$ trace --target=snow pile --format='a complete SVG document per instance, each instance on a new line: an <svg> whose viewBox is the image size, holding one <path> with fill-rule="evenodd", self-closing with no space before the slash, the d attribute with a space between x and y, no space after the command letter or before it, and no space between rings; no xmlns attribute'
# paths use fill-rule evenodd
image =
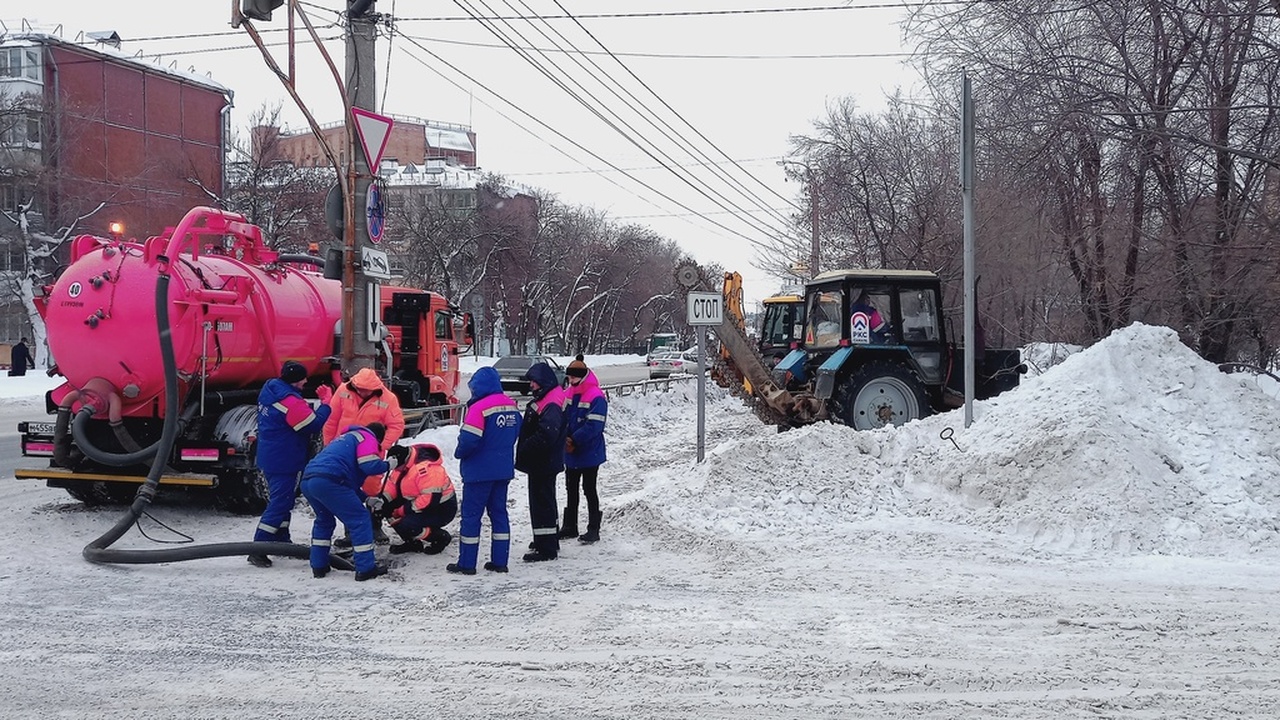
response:
<svg viewBox="0 0 1280 720"><path fill-rule="evenodd" d="M798 534L801 543L875 542L876 527L911 525L927 535L975 531L1011 535L1027 549L1047 553L1241 555L1278 549L1280 441L1273 433L1280 415L1277 404L1242 377L1225 375L1181 344L1171 329L1134 324L993 401L977 404L975 425L966 430L959 409L895 429L859 433L839 425L821 424L782 434L750 421L733 399L721 395L708 402L708 432L724 438L703 464L681 474L647 471L646 463L633 463L639 488L620 513L650 527L659 522L700 537L736 537L762 541ZM672 421L672 404L688 403L692 387L637 407L621 406L611 412L611 443L653 445L662 425L653 419ZM939 437L949 427L955 443Z"/></svg>
<svg viewBox="0 0 1280 720"><path fill-rule="evenodd" d="M1021 348L1021 356L1024 363L1028 365L1029 375L1039 375L1056 365L1061 363L1068 357L1081 351L1083 346L1064 343L1031 343Z"/></svg>

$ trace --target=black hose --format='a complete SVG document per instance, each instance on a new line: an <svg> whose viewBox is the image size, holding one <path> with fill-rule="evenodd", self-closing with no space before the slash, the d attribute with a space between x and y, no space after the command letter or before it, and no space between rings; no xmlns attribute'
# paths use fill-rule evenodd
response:
<svg viewBox="0 0 1280 720"><path fill-rule="evenodd" d="M171 562L216 557L256 554L309 558L310 550L308 546L279 542L247 542L198 545L177 548L138 550L109 549L141 516L145 508L155 498L161 475L174 446L179 429L178 413L172 411L179 404L176 361L173 349L167 301L170 276L166 270L159 275L156 287L156 314L165 380L166 410L161 438L155 445L155 454L145 482L139 489L128 511L113 527L82 549L83 558L94 563L143 564ZM331 564L341 569L353 569L344 558L331 558Z"/></svg>
<svg viewBox="0 0 1280 720"><path fill-rule="evenodd" d="M101 464L117 467L126 467L144 462L154 457L160 445L160 440L134 452L122 453L112 453L101 450L92 444L87 433L87 427L92 417L98 411L93 406L85 405L77 412L71 425L71 432L77 447L90 459Z"/></svg>
<svg viewBox="0 0 1280 720"><path fill-rule="evenodd" d="M141 450L137 443L125 427L123 422L112 422L110 426L118 443L124 448L126 452L140 452Z"/></svg>
<svg viewBox="0 0 1280 720"><path fill-rule="evenodd" d="M70 428L71 414L70 407L58 407L55 423L53 457L56 464L62 467L72 467L71 453L72 445L69 429Z"/></svg>
<svg viewBox="0 0 1280 720"><path fill-rule="evenodd" d="M78 448L90 459L101 464L116 467L127 467L145 462L153 457L160 446L160 440L144 448L121 454L104 451L96 447L88 436L87 429L92 417L97 411L93 406L85 405L77 412L71 424L71 433ZM126 449L137 448L137 444L121 424L112 424L117 438ZM178 430L179 434L199 407L193 404L184 411L179 419ZM55 427L55 441L58 435Z"/></svg>

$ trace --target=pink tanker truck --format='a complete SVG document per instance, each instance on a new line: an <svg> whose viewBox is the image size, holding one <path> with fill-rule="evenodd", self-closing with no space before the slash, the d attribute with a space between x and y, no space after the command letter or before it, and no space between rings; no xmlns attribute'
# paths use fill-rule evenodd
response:
<svg viewBox="0 0 1280 720"><path fill-rule="evenodd" d="M23 456L47 459L41 466L16 468L15 477L41 479L88 503L129 502L145 477L167 413L180 413L180 430L161 485L211 489L218 505L237 512L260 513L266 499L266 486L255 466L257 393L287 359L303 363L311 373L308 396L319 383L342 380L337 361L341 314L341 284L315 270L316 257L280 254L263 244L261 230L238 215L211 208L195 208L176 227L142 242L82 234L73 240L69 266L36 298L56 365L50 372L66 379L46 396L47 411L55 420L19 423ZM422 417L424 407L454 405L460 377L457 358L472 346L471 318L438 294L412 288L382 287L380 307L388 332L381 364L409 417ZM180 407L165 407L165 375L158 334L156 288L160 268L167 268L170 336L177 367Z"/></svg>

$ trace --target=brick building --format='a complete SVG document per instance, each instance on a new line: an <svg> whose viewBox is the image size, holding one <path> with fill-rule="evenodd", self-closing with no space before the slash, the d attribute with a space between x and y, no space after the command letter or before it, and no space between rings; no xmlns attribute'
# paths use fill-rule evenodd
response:
<svg viewBox="0 0 1280 720"><path fill-rule="evenodd" d="M93 213L77 225L82 231L106 234L109 222L124 222L126 234L143 238L176 224L187 210L223 193L225 145L227 141L232 92L210 78L137 59L119 50L119 37L113 33L96 33L77 43L53 35L34 32L0 35L0 209L11 212L30 200L32 229L53 231L88 213ZM3 271L22 270L23 254L12 247L17 228L0 220L0 237L5 239ZM0 327L0 340L13 334L8 321ZM12 304L13 298L2 297L0 303ZM0 317L11 313L0 306Z"/></svg>
<svg viewBox="0 0 1280 720"><path fill-rule="evenodd" d="M424 164L429 160L438 160L450 165L466 168L477 168L476 135L468 126L393 115L394 120L383 155L383 160L393 165ZM253 134L256 142L265 133L278 133L280 153L296 167L328 167L330 163L321 150L319 143L310 129L289 133L283 133L274 128L255 128ZM346 135L343 121L322 125L321 130L326 142L339 153L339 162L345 164Z"/></svg>

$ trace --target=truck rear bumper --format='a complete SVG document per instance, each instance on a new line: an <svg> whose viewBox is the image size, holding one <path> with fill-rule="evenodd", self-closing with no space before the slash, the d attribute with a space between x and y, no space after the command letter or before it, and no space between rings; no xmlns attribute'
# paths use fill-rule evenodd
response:
<svg viewBox="0 0 1280 720"><path fill-rule="evenodd" d="M51 487L65 487L70 484L90 482L111 482L141 484L146 481L146 477L138 475L118 475L106 473L80 473L58 468L42 468L38 469L16 468L13 475L17 479L45 480ZM162 475L159 484L195 487L214 487L217 483L217 476L210 474L181 473Z"/></svg>

